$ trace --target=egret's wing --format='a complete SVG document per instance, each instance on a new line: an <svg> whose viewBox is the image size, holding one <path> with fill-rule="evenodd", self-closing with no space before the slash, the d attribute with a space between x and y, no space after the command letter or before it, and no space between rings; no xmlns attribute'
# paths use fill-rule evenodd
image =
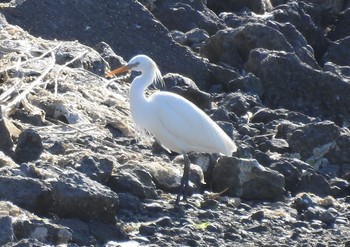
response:
<svg viewBox="0 0 350 247"><path fill-rule="evenodd" d="M185 148L186 150L202 152L217 152L218 142L223 131L218 129L219 127L202 111L192 103L176 95L169 93L159 93L150 98L150 100L153 106L155 119L157 118L158 125L156 129L152 131L157 139L167 147L174 150L171 144L175 145L179 148Z"/></svg>

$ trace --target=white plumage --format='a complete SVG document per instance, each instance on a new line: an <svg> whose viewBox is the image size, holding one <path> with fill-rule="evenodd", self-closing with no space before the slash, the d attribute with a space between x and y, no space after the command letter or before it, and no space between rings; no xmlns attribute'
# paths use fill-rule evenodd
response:
<svg viewBox="0 0 350 247"><path fill-rule="evenodd" d="M133 120L137 125L145 129L150 133L166 148L184 155L185 161L184 177L181 186L184 193L184 200L187 196L188 176L189 164L187 165L188 160L187 153L192 152L220 153L230 157L237 149L235 144L219 126L204 112L191 102L176 94L168 92L160 91L156 92L147 98L144 93L145 89L154 82L161 80L161 74L155 62L147 56L143 55L137 55L130 60L127 65L112 71L105 76L109 77L130 70L138 71L142 74L135 78L130 87L130 107ZM176 202L180 200L180 192Z"/></svg>

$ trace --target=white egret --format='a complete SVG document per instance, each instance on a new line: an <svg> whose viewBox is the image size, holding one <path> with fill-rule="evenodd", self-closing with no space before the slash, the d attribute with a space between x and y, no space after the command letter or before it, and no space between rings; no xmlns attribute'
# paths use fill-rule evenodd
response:
<svg viewBox="0 0 350 247"><path fill-rule="evenodd" d="M184 159L184 171L178 195L175 203L178 204L183 195L183 200L187 200L189 177L190 161L187 155L190 152L196 152L219 153L230 157L237 149L235 144L221 128L205 113L195 105L181 96L170 92L158 91L147 98L144 93L145 89L154 82L158 80L162 80L160 72L156 64L152 59L145 55L137 55L130 60L128 64L112 71L106 74L107 78L130 70L141 72L141 75L135 78L130 87L130 108L132 117L135 124L146 130L150 133L167 149L174 151L183 155Z"/></svg>

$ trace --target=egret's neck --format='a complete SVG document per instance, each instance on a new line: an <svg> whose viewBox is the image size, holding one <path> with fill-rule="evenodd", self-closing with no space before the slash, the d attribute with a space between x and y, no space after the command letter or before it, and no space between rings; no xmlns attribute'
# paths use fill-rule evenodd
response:
<svg viewBox="0 0 350 247"><path fill-rule="evenodd" d="M144 127L146 117L148 113L147 106L148 108L148 102L146 97L144 93L145 89L153 82L154 78L154 73L147 72L143 72L142 75L135 78L130 87L130 108L133 119L136 124L142 127Z"/></svg>

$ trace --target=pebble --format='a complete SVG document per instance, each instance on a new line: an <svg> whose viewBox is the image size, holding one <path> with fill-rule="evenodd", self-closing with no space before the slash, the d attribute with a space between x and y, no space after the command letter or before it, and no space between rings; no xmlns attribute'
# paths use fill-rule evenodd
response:
<svg viewBox="0 0 350 247"><path fill-rule="evenodd" d="M334 210L329 210L322 212L319 217L320 220L326 224L331 224L335 222L336 218L336 214L333 212L332 211Z"/></svg>
<svg viewBox="0 0 350 247"><path fill-rule="evenodd" d="M261 211L258 211L254 213L249 217L254 220L260 221L264 219L265 215L264 211L260 210Z"/></svg>

